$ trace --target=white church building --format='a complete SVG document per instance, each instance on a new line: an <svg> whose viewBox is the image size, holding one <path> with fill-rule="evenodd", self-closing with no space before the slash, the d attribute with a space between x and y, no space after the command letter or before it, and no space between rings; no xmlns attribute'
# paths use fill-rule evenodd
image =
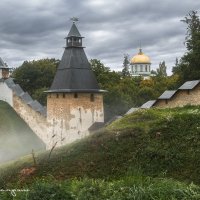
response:
<svg viewBox="0 0 200 200"><path fill-rule="evenodd" d="M140 76L144 78L144 79L148 79L151 75L152 77L151 70L151 62L150 57L146 55L143 53L141 48L140 47L138 54L132 57L130 61L129 72L132 75L130 76L136 77L140 77Z"/></svg>

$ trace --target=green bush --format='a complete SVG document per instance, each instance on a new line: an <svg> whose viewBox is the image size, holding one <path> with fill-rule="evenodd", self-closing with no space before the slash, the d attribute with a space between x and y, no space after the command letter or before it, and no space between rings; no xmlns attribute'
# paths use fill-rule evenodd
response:
<svg viewBox="0 0 200 200"><path fill-rule="evenodd" d="M55 200L72 200L74 199L71 194L65 186L64 188L61 184L48 182L41 182L37 181L32 187L28 195L28 199L31 200Z"/></svg>

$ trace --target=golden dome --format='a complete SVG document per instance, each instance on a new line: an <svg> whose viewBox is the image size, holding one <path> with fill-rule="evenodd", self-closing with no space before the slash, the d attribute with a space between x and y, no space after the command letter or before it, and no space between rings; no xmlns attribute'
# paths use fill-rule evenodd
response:
<svg viewBox="0 0 200 200"><path fill-rule="evenodd" d="M149 65L151 63L150 58L142 52L142 49L140 49L139 53L131 58L131 64L138 64L139 63L144 64L148 63Z"/></svg>

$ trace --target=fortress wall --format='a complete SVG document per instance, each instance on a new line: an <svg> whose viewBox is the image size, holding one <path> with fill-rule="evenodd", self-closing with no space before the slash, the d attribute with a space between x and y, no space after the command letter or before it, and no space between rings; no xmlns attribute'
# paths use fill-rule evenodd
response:
<svg viewBox="0 0 200 200"><path fill-rule="evenodd" d="M47 106L48 110L47 116L47 121L51 124L48 128L48 134L49 142L51 142L51 146L57 142L57 146L60 146L64 144L70 143L76 140L84 137L89 134L88 128L96 122L104 122L103 99L102 94L94 94L94 101L91 101L91 97L89 93L78 93L78 97L75 98L73 93L63 95L65 94L60 93L60 94L48 94Z"/></svg>
<svg viewBox="0 0 200 200"><path fill-rule="evenodd" d="M154 107L167 108L181 107L187 105L200 105L200 86L198 86L191 90L178 90L176 94L169 100L168 99L167 104L165 100L159 100L155 103Z"/></svg>
<svg viewBox="0 0 200 200"><path fill-rule="evenodd" d="M47 126L46 117L43 116L43 115L36 111L32 108L19 97L17 95L13 94L13 108L17 113L28 125L43 142L46 143L46 134Z"/></svg>
<svg viewBox="0 0 200 200"><path fill-rule="evenodd" d="M12 108L13 106L13 93L12 89L8 87L6 83L3 81L1 81L0 84L0 100L7 102Z"/></svg>

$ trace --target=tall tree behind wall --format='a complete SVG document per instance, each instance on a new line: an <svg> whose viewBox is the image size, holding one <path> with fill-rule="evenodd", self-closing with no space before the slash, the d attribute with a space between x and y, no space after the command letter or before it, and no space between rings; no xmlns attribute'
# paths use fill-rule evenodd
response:
<svg viewBox="0 0 200 200"><path fill-rule="evenodd" d="M180 21L184 22L187 26L187 31L185 40L185 44L187 49L187 51L180 60L178 64L173 68L173 72L174 74L178 74L180 77L180 82L182 83L186 81L191 80L200 79L200 20L197 11L192 11L182 20Z"/></svg>
<svg viewBox="0 0 200 200"><path fill-rule="evenodd" d="M130 64L129 59L129 55L128 54L124 54L123 67L122 73L123 77L128 76L130 76L129 69L129 62Z"/></svg>
<svg viewBox="0 0 200 200"><path fill-rule="evenodd" d="M156 71L156 75L160 77L166 77L167 75L167 69L166 71L167 68L165 62L166 61L162 61L159 65L159 67Z"/></svg>
<svg viewBox="0 0 200 200"><path fill-rule="evenodd" d="M44 105L46 105L46 94L43 92L46 90L50 87L54 77L56 70L57 67L59 63L59 60L54 59L50 59L46 58L48 59L43 59L35 61L36 60L30 61L24 61L24 63L19 67L15 69L12 75L14 79L14 81L22 87L24 91L28 92L33 98L38 100L38 101Z"/></svg>

